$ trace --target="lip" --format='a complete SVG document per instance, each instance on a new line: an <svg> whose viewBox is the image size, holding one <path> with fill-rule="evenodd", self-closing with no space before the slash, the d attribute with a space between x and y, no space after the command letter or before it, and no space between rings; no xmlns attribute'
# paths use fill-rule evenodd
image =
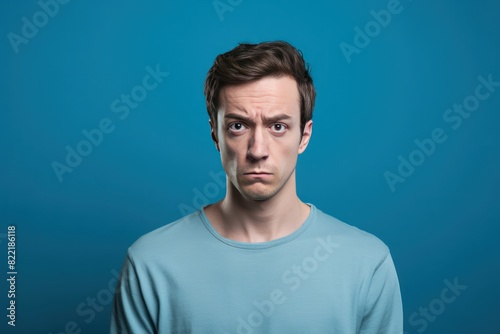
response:
<svg viewBox="0 0 500 334"><path fill-rule="evenodd" d="M271 173L263 172L251 171L253 172L249 172L243 174L245 175L271 175Z"/></svg>
<svg viewBox="0 0 500 334"><path fill-rule="evenodd" d="M256 178L263 178L268 177L272 175L271 173L257 172L247 172L249 173L244 173L244 176Z"/></svg>

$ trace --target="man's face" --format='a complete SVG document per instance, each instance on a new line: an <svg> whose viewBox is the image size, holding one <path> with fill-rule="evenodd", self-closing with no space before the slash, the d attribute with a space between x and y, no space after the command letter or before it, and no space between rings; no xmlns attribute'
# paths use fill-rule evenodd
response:
<svg viewBox="0 0 500 334"><path fill-rule="evenodd" d="M297 156L305 150L312 132L312 121L306 122L302 138L300 131L300 99L296 81L290 77L267 77L248 84L225 86L220 93L220 105L217 117L217 130L212 124L212 136L221 155L222 164L232 184L241 194L245 198L251 200L266 200L272 197L282 189L288 189L295 192L295 168L297 160ZM293 188L285 187L289 181L293 183Z"/></svg>

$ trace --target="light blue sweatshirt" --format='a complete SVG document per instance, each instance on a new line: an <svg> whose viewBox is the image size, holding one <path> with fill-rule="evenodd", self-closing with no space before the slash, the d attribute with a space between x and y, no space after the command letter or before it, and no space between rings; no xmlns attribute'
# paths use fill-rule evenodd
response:
<svg viewBox="0 0 500 334"><path fill-rule="evenodd" d="M132 333L136 334L155 333L180 333L255 334L260 333L307 334L324 333L403 334L403 318L401 298L397 274L387 246L376 237L344 223L322 212L310 203L311 211L303 225L290 235L269 242L255 243L238 242L223 237L212 227L202 209L179 220L144 235L129 248L115 295L112 314L111 333Z"/></svg>

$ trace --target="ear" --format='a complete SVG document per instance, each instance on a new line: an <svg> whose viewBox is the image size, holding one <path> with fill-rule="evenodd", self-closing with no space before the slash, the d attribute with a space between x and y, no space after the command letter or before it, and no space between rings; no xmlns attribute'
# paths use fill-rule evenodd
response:
<svg viewBox="0 0 500 334"><path fill-rule="evenodd" d="M218 145L217 130L216 125L213 123L211 119L210 118L209 122L211 129L211 134L212 140L213 140L217 150L220 152L219 143Z"/></svg>
<svg viewBox="0 0 500 334"><path fill-rule="evenodd" d="M310 120L305 124L304 129L302 135L301 141L299 145L298 152L298 154L300 154L304 152L307 147L312 134L312 126L313 122L314 121Z"/></svg>

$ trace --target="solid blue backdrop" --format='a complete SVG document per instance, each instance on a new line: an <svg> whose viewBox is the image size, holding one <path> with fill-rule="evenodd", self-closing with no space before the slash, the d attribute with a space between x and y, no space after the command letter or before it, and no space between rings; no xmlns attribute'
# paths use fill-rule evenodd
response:
<svg viewBox="0 0 500 334"><path fill-rule="evenodd" d="M104 333L108 330L113 287L128 246L141 235L223 196L220 158L211 140L203 93L204 78L216 55L235 47L237 43L284 39L301 49L311 66L317 94L312 141L297 163L299 196L325 212L382 238L392 250L403 292L406 333L499 333L497 303L500 298L496 279L500 273L498 237L499 229L500 109L500 5L493 1L424 1L396 0L291 2L254 0L117 2L50 0L20 2L9 0L1 4L2 65L0 129L0 254L1 333ZM16 225L16 327L7 324L7 228Z"/></svg>

